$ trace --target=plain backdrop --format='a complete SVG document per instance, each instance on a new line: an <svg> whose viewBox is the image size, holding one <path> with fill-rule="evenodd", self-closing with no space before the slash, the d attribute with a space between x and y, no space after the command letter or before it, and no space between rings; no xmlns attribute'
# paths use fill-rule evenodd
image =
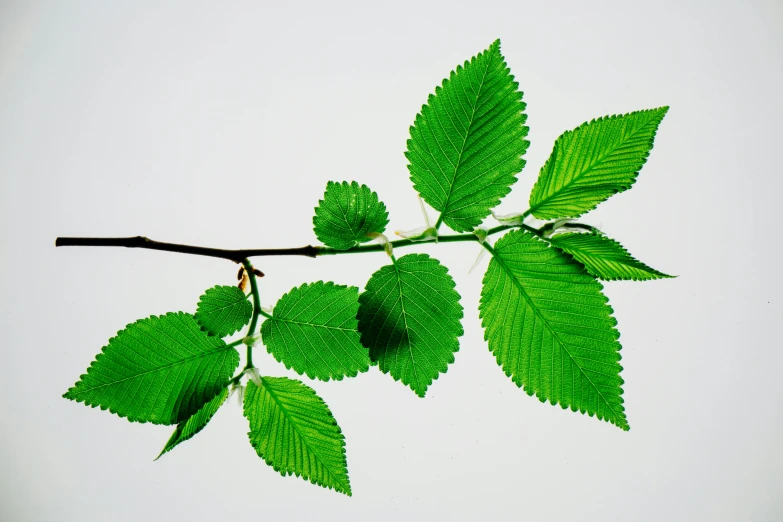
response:
<svg viewBox="0 0 783 522"><path fill-rule="evenodd" d="M2 210L0 389L0 517L3 521L326 520L770 521L783 519L782 437L783 307L780 248L783 10L781 2L481 2L50 2L0 2L0 202ZM328 180L358 180L376 190L391 212L391 232L424 224L403 157L409 126L429 94L455 66L489 46L496 37L527 101L530 147L526 167L498 212L520 212L557 135L594 117L670 105L649 159L632 190L616 196L582 219L622 242L638 258L678 279L605 284L622 335L624 395L631 432L530 398L505 377L486 347L476 308L486 259L469 274L479 249L474 243L420 247L449 266L463 298L465 332L454 365L433 384L424 400L376 369L344 382L308 382L326 400L346 435L352 498L274 472L248 446L246 423L235 400L227 404L200 435L153 463L172 428L135 423L61 398L112 335L137 318L178 310L193 311L203 289L234 281L236 265L223 260L140 250L54 247L55 236L147 236L159 240L228 248L301 246L316 241L310 228L314 208ZM361 287L387 261L384 255L262 259L262 300L268 307L293 286L322 279ZM292 375L259 348L256 362L266 375Z"/></svg>

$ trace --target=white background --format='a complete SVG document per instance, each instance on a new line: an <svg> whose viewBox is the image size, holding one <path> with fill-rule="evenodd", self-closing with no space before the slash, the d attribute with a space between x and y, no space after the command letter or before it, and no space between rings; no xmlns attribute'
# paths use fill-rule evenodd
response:
<svg viewBox="0 0 783 522"><path fill-rule="evenodd" d="M0 2L0 158L2 229L0 408L0 517L3 521L274 520L782 520L783 311L780 248L783 11L780 2L522 2L481 1L444 3L225 2L220 6L189 2ZM524 94L530 126L528 164L499 212L524 211L530 189L558 134L596 116L670 105L651 156L632 191L613 197L584 219L620 241L638 258L679 279L605 285L622 332L625 400L631 432L531 399L505 377L488 351L477 316L478 293L486 261L470 275L477 245L449 244L424 248L449 267L463 296L465 333L454 365L434 383L424 400L376 370L344 382L311 383L331 408L346 435L352 499L275 472L256 456L247 441L247 426L235 401L226 405L200 435L153 463L172 428L133 423L61 398L111 336L137 318L178 310L193 311L201 291L216 284L231 284L237 267L223 260L140 250L54 247L55 236L147 236L160 240L229 248L301 246L313 242L312 212L328 180L359 180L377 191L391 212L391 231L423 224L403 157L409 126L430 92L457 65L498 39ZM293 286L321 279L360 286L386 261L383 254L316 259L260 259L262 300L269 306ZM259 349L255 359L267 375L287 375L285 368Z"/></svg>

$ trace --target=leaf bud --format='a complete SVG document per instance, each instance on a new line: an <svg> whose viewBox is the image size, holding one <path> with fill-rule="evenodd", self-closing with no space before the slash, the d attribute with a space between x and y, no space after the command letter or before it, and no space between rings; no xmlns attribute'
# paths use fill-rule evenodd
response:
<svg viewBox="0 0 783 522"><path fill-rule="evenodd" d="M370 238L375 240L378 244L382 245L385 251L390 258L393 254L393 245L389 241L387 237L383 234L375 232L370 232L365 235Z"/></svg>
<svg viewBox="0 0 783 522"><path fill-rule="evenodd" d="M261 382L261 377L258 368L249 368L244 371L244 373L255 385L260 387L262 383Z"/></svg>
<svg viewBox="0 0 783 522"><path fill-rule="evenodd" d="M433 239L437 240L437 230L433 227L420 227L415 229L407 231L397 231L394 233L401 237L414 242L425 241Z"/></svg>

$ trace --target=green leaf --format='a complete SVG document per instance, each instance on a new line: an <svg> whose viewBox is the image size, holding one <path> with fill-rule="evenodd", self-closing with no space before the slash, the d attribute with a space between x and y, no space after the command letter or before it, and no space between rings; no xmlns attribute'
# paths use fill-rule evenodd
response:
<svg viewBox="0 0 783 522"><path fill-rule="evenodd" d="M443 222L455 231L471 231L480 223L510 190L525 162L521 157L528 148L525 106L518 86L506 65L497 39L488 49L457 67L428 100L410 128L411 137L407 144L406 156L410 163L408 167L414 186L428 204L441 213L437 223Z"/></svg>
<svg viewBox="0 0 783 522"><path fill-rule="evenodd" d="M583 264L590 274L602 280L635 280L639 281L674 277L658 271L637 260L617 242L600 233L592 232L590 233L572 233L558 234L547 239L551 244L571 255L578 261Z"/></svg>
<svg viewBox="0 0 783 522"><path fill-rule="evenodd" d="M163 454L170 451L179 444L193 437L203 429L226 400L228 396L228 388L224 388L220 393L207 403L197 412L185 421L181 422L176 426L175 430L161 452L155 460L159 459Z"/></svg>
<svg viewBox="0 0 783 522"><path fill-rule="evenodd" d="M480 304L480 313L489 347L506 374L529 394L535 393L542 402L546 400L612 423L625 430L629 429L623 406L620 371L620 346L611 307L602 293L602 286L569 256L554 248L527 232L513 230L499 240L493 250L493 256L484 278Z"/></svg>
<svg viewBox="0 0 783 522"><path fill-rule="evenodd" d="M661 108L605 117L585 123L572 131L565 132L557 139L550 157L542 168L538 179L530 195L530 213L540 219L575 218L591 210L612 195L630 189L652 148L658 126L668 111L668 107Z"/></svg>
<svg viewBox="0 0 783 522"><path fill-rule="evenodd" d="M258 385L248 381L244 404L244 415L248 418L250 426L249 439L258 454L269 465L284 476L294 474L316 484L352 496L347 469L344 437L327 405L312 389L299 381L281 377L262 377Z"/></svg>
<svg viewBox="0 0 783 522"><path fill-rule="evenodd" d="M275 306L272 317L264 322L261 329L263 341L271 354L288 368L312 378L327 380L331 378L340 380L345 376L353 377L369 368L370 362L367 349L361 345L357 329L358 289L324 282L316 282L295 288L281 298Z"/></svg>
<svg viewBox="0 0 783 522"><path fill-rule="evenodd" d="M463 317L463 309L459 302L460 296L454 289L455 283L444 266L426 254L409 254L375 272L367 283L365 292L360 295L358 318L362 344L370 349L370 360L377 363L382 371L409 386L417 394L423 398L428 387L454 360L454 354L459 348L458 337L464 333L459 320Z"/></svg>
<svg viewBox="0 0 783 522"><path fill-rule="evenodd" d="M379 201L377 194L364 185L359 186L356 181L349 183L328 182L323 201L320 200L313 219L314 231L319 240L326 245L339 250L345 250L371 240L369 233L383 233L388 222L388 213L384 204Z"/></svg>
<svg viewBox="0 0 783 522"><path fill-rule="evenodd" d="M129 325L108 343L78 382L64 394L65 398L110 411L133 422L149 422L157 424L176 424L188 419L225 388L239 361L239 353L217 337L208 335L201 330L193 315L177 312L158 317L152 316Z"/></svg>
<svg viewBox="0 0 783 522"><path fill-rule="evenodd" d="M234 286L216 286L207 290L200 298L195 318L203 329L210 333L219 337L225 337L239 330L250 321L252 315L253 307L242 290Z"/></svg>

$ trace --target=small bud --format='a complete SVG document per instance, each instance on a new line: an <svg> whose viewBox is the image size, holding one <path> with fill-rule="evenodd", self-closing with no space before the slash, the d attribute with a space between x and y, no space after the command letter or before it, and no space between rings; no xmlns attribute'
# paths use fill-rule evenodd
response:
<svg viewBox="0 0 783 522"><path fill-rule="evenodd" d="M246 337L242 339L243 344L247 346L253 347L261 341L261 335L259 334L254 334L256 335L246 336Z"/></svg>
<svg viewBox="0 0 783 522"><path fill-rule="evenodd" d="M240 266L239 270L237 274L237 280L240 281L242 280L244 274L244 270L245 270L244 266Z"/></svg>
<svg viewBox="0 0 783 522"><path fill-rule="evenodd" d="M522 213L516 213L501 215L499 215L492 211L492 215L497 221L503 225L511 226L520 225L522 224L524 219Z"/></svg>
<svg viewBox="0 0 783 522"><path fill-rule="evenodd" d="M368 237L375 240L378 244L382 245L385 251L390 258L393 254L393 245L389 241L387 237L383 234L375 232L370 232L365 235Z"/></svg>
<svg viewBox="0 0 783 522"><path fill-rule="evenodd" d="M478 238L479 242L483 244L485 242L488 235L488 231L486 228L482 227L478 227L473 230L474 235ZM482 253L484 251L483 247L482 249Z"/></svg>
<svg viewBox="0 0 783 522"><path fill-rule="evenodd" d="M545 237L549 237L565 224L571 221L571 219L560 219L546 226L543 235Z"/></svg>
<svg viewBox="0 0 783 522"><path fill-rule="evenodd" d="M238 383L232 385L230 392L229 397L236 393L240 407L243 406L244 394L244 386Z"/></svg>
<svg viewBox="0 0 783 522"><path fill-rule="evenodd" d="M479 252L473 264L469 270L468 273L469 274L478 266L486 251L484 247L481 247Z"/></svg>
<svg viewBox="0 0 783 522"><path fill-rule="evenodd" d="M421 227L407 231L396 231L395 234L399 235L399 236L414 242L431 240L433 239L437 240L437 230L433 227Z"/></svg>
<svg viewBox="0 0 783 522"><path fill-rule="evenodd" d="M258 277L264 277L264 273L258 269L257 268L253 268L253 273Z"/></svg>
<svg viewBox="0 0 783 522"><path fill-rule="evenodd" d="M258 368L247 368L244 373L255 385L260 387L262 385L261 381L261 377Z"/></svg>
<svg viewBox="0 0 783 522"><path fill-rule="evenodd" d="M417 196L420 207L426 226L426 228L430 228L430 223L429 216L426 210L423 199L422 199L421 195L417 194Z"/></svg>
<svg viewBox="0 0 783 522"><path fill-rule="evenodd" d="M247 286L249 282L249 279L246 273L243 273L240 281L238 285L238 288L244 292L246 291Z"/></svg>

